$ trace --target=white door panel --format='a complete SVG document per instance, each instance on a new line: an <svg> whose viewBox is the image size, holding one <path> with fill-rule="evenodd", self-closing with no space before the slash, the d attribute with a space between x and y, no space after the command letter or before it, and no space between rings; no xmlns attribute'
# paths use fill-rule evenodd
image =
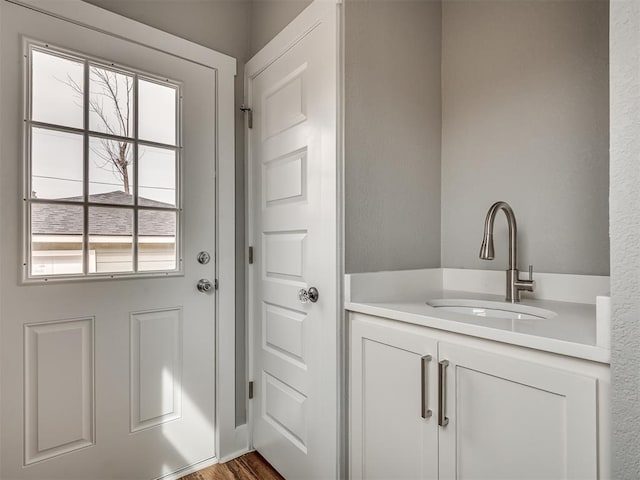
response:
<svg viewBox="0 0 640 480"><path fill-rule="evenodd" d="M253 346L252 377L254 381L253 420L253 444L287 479L331 479L337 476L337 327L338 321L336 159L337 86L336 5L329 2L315 2L247 65L249 100L253 109L253 128L249 131L251 191L251 243L254 247L255 261L251 271L250 300ZM300 303L298 290L316 287L320 293L317 303ZM275 60L259 65L266 56Z"/></svg>
<svg viewBox="0 0 640 480"><path fill-rule="evenodd" d="M351 318L350 325L350 477L354 480L434 480L438 479L437 366L438 345L436 340L426 335L369 322L364 318Z"/></svg>
<svg viewBox="0 0 640 480"><path fill-rule="evenodd" d="M439 360L449 362L444 372L447 425L439 428L439 479L509 479L596 479L598 475L597 416L597 379L513 358L442 342L439 346Z"/></svg>
<svg viewBox="0 0 640 480"><path fill-rule="evenodd" d="M198 264L195 257L200 250L215 251L215 224L214 220L216 71L194 63L4 1L2 8L2 150L0 199L4 224L0 277L2 333L2 478L21 479L152 479L215 456L214 413L214 295L197 293L196 284L201 277L213 279L215 266ZM183 146L182 256L184 275L163 277L21 285L21 269L22 145L23 37L44 41L61 48L151 74L166 76L182 83Z"/></svg>

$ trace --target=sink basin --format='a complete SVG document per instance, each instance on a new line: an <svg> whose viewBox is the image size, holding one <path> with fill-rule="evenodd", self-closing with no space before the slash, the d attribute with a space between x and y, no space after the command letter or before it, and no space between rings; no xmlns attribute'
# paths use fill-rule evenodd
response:
<svg viewBox="0 0 640 480"><path fill-rule="evenodd" d="M556 314L552 311L526 305L503 302L499 302L469 299L437 299L426 302L428 305L439 310L472 316L509 319L516 320L533 319L546 319L554 317Z"/></svg>

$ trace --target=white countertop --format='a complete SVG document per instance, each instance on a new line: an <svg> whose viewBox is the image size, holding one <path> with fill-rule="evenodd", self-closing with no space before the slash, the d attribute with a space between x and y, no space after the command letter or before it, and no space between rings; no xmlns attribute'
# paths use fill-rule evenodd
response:
<svg viewBox="0 0 640 480"><path fill-rule="evenodd" d="M540 299L523 299L521 304L552 311L557 314L551 318L513 320L504 318L496 318L467 315L438 309L428 305L427 301L438 299L470 299L500 302L507 306L504 296L473 292L465 292L438 288L432 284L421 290L420 295L416 298L389 299L360 299L347 296L345 304L345 310L382 317L413 324L482 338L584 359L604 363L610 363L610 350L597 346L596 337L596 305L588 303L579 303Z"/></svg>

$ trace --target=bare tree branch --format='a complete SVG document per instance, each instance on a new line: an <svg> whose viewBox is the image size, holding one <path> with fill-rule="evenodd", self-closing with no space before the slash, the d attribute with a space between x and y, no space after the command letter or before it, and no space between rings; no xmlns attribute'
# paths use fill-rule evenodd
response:
<svg viewBox="0 0 640 480"><path fill-rule="evenodd" d="M130 132L131 112L131 95L133 88L133 77L122 75L125 84L126 98L122 106L122 101L119 74L115 72L91 66L91 87L88 103L89 111L94 113L103 126L106 132L112 135L128 137ZM122 182L124 192L130 194L129 167L131 163L130 153L131 143L106 139L100 139L100 147L91 147L95 165L102 170L109 171ZM84 89L69 74L65 82L80 98L84 98ZM111 117L105 108L105 100L112 108L115 115Z"/></svg>

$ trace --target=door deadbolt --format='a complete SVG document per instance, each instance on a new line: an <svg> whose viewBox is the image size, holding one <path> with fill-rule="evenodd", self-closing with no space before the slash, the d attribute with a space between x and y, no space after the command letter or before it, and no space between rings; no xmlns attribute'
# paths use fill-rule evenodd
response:
<svg viewBox="0 0 640 480"><path fill-rule="evenodd" d="M197 262L203 265L210 263L211 257L209 253L205 251L201 251L197 256Z"/></svg>

